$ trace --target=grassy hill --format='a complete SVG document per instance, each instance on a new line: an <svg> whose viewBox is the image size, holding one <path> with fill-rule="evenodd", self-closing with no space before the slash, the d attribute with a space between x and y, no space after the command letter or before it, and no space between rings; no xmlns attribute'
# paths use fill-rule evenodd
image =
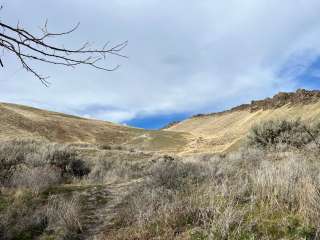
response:
<svg viewBox="0 0 320 240"><path fill-rule="evenodd" d="M181 122L170 125L167 129L156 131L151 131L119 125L105 121L93 120L19 105L4 103L0 104L0 135L1 139L25 138L45 139L53 142L64 143L85 143L103 145L119 145L143 150L152 151L172 152L185 154L196 153L205 153L224 152L236 149L247 135L250 128L254 125L262 121L273 119L295 119L300 118L305 121L309 122L313 122L320 118L320 91L299 90L294 93L280 93L271 98L257 101L253 101L249 104L244 104L223 112L204 115L200 114Z"/></svg>
<svg viewBox="0 0 320 240"><path fill-rule="evenodd" d="M93 120L11 104L0 104L0 234L0 239L42 239L94 239L105 240L170 239L174 240L217 239L241 240L246 239L319 239L320 223L319 205L320 197L320 125L312 126L301 121L270 121L258 126L254 136L245 138L251 126L269 119L301 119L307 122L317 122L320 114L320 92L300 90L294 93L280 93L271 98L239 106L224 112L205 115L198 115L169 127L165 130L151 131L123 126L108 122ZM251 144L235 149L245 139ZM224 154L217 153L225 150Z"/></svg>
<svg viewBox="0 0 320 240"><path fill-rule="evenodd" d="M149 131L141 129L128 127L104 121L94 120L53 112L38 109L20 105L4 103L0 103L0 139L5 140L20 138L45 139L53 142L64 143L86 143L104 145L119 145L138 148L143 150L160 151L180 151L187 142L188 134L182 133L158 131Z"/></svg>
<svg viewBox="0 0 320 240"><path fill-rule="evenodd" d="M252 101L251 104L244 104L224 112L205 115L198 115L174 125L166 129L168 131L185 132L193 134L193 138L185 148L185 152L190 153L217 152L222 152L231 150L236 148L243 140L252 126L262 121L266 121L272 119L295 119L300 118L305 121L312 122L319 120L320 114L320 91L313 91L299 90L294 93L279 93L272 98L268 98L264 100L256 101Z"/></svg>

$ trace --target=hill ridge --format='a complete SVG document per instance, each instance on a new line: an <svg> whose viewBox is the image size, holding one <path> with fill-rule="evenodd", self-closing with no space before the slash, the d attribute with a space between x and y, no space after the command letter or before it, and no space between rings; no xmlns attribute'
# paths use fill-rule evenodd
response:
<svg viewBox="0 0 320 240"><path fill-rule="evenodd" d="M219 113L197 115L181 122L172 124L165 129L154 131L123 126L100 120L88 119L70 115L16 104L0 103L0 140L19 139L28 138L43 139L54 142L72 144L92 144L108 148L120 146L126 149L134 149L138 150L187 154L191 153L224 152L239 146L243 141L252 126L262 121L277 119L293 119L300 118L304 121L315 122L320 118L320 90L311 90L299 89L295 92L281 92L270 98L253 101L249 104L244 104Z"/></svg>
<svg viewBox="0 0 320 240"><path fill-rule="evenodd" d="M177 151L183 148L187 140L188 134L172 132L152 131L131 127L100 120L92 119L88 119L80 117L57 112L49 111L22 105L7 103L0 103L0 141L15 139L38 139L61 143L72 144L94 144L108 147L113 146L121 146L124 148L133 148L137 150L156 151Z"/></svg>
<svg viewBox="0 0 320 240"><path fill-rule="evenodd" d="M246 137L252 126L264 121L279 119L284 119L289 120L300 119L309 123L319 122L320 116L320 91L316 90L311 91L303 89L299 89L295 92L281 92L270 98L253 101L249 104L244 104L230 109L223 112L196 115L178 123L172 124L165 130L170 131L183 132L192 134L193 138L185 148L183 152L194 153L219 152L231 151L244 143Z"/></svg>
<svg viewBox="0 0 320 240"><path fill-rule="evenodd" d="M287 105L291 106L301 104L305 105L306 104L310 104L316 102L320 100L320 90L308 90L299 88L294 92L280 92L271 97L266 98L262 100L253 100L248 104L243 104L224 111L205 114L196 114L190 118L195 118L229 113L235 111L249 110L251 112L255 112L261 110L276 109Z"/></svg>

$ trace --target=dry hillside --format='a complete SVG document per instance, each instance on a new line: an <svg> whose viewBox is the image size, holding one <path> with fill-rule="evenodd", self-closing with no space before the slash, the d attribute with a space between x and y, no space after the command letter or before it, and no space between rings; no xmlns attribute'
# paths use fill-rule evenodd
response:
<svg viewBox="0 0 320 240"><path fill-rule="evenodd" d="M92 120L64 114L42 110L25 106L13 104L0 103L0 137L2 140L18 138L22 138L45 139L53 142L64 143L85 143L105 145L119 145L138 148L142 150L173 151L182 150L182 148L187 142L186 138L188 134L172 132L154 131L148 131L141 129L127 127L104 121Z"/></svg>
<svg viewBox="0 0 320 240"><path fill-rule="evenodd" d="M193 140L189 142L185 149L185 153L221 152L230 150L237 147L247 134L252 125L256 124L261 121L265 121L271 119L295 119L300 118L305 121L312 122L320 118L320 91L309 91L300 89L293 93L280 93L271 98L257 101L252 101L251 104L244 104L224 112L204 115L197 115L189 119L173 125L165 130L169 131L185 132L193 134Z"/></svg>
<svg viewBox="0 0 320 240"><path fill-rule="evenodd" d="M251 125L263 120L284 118L289 119L300 118L308 122L316 122L320 114L320 92L300 90L295 93L280 93L271 98L240 106L224 112L205 115L198 115L169 127L165 130L153 131L127 127L102 121L93 120L11 104L0 104L0 235L0 239L14 240L19 239L31 240L35 239L120 240L159 239L167 240L224 239L236 240L251 239L319 239L320 225L319 203L320 199L320 163L319 159L320 145L320 126L308 124L298 121L270 121L257 126L254 137L247 138L248 144L229 152L245 139ZM223 154L218 151L228 151Z"/></svg>
<svg viewBox="0 0 320 240"><path fill-rule="evenodd" d="M320 91L297 90L297 92L291 93L280 93L270 98L257 101L253 101L249 104L244 104L223 112L204 115L200 114L179 123L174 123L164 130L156 131L151 131L119 125L104 121L93 120L14 104L10 104L4 103L0 104L0 136L2 139L23 138L27 138L46 139L53 142L66 143L86 143L104 145L119 145L133 147L140 150L170 152L178 152L183 154L196 153L222 152L231 150L237 147L245 137L251 127L261 121L265 121L271 119L294 119L301 118L302 120L312 122L319 118L320 114Z"/></svg>

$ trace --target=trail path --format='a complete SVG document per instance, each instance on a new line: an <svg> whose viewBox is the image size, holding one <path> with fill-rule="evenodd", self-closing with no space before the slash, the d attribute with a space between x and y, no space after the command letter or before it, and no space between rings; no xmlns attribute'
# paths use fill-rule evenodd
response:
<svg viewBox="0 0 320 240"><path fill-rule="evenodd" d="M103 235L103 233L111 229L113 225L113 222L117 213L117 206L123 201L124 197L128 195L135 185L142 181L141 179L126 182L101 186L94 186L85 190L81 195L83 207L81 212L80 221L82 225L83 231L81 235L81 239L95 240L99 240Z"/></svg>

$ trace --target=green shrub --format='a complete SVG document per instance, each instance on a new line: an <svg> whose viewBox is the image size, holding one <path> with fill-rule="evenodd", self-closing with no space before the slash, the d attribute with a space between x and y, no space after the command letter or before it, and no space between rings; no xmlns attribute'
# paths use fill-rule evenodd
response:
<svg viewBox="0 0 320 240"><path fill-rule="evenodd" d="M69 176L82 177L86 175L90 172L90 170L86 163L82 160L78 159L77 152L72 148L62 145L51 145L53 146L49 147L46 153L46 158L49 164L58 168L61 170L63 176L65 177Z"/></svg>
<svg viewBox="0 0 320 240"><path fill-rule="evenodd" d="M73 159L75 160L70 161L67 166L67 172L71 174L73 176L78 177L82 177L86 175L90 172L90 169L84 161L77 159Z"/></svg>
<svg viewBox="0 0 320 240"><path fill-rule="evenodd" d="M312 142L318 144L317 139L319 135L319 125L309 126L299 120L294 120L290 121L284 120L268 120L270 121L263 122L253 127L250 132L248 138L248 144L255 147L264 148L274 147L278 145L286 145L290 147L301 148Z"/></svg>
<svg viewBox="0 0 320 240"><path fill-rule="evenodd" d="M48 148L45 154L45 157L49 164L53 165L59 168L65 172L68 165L71 161L76 160L77 156L75 151L72 149L62 145L53 144L55 145L48 146Z"/></svg>

